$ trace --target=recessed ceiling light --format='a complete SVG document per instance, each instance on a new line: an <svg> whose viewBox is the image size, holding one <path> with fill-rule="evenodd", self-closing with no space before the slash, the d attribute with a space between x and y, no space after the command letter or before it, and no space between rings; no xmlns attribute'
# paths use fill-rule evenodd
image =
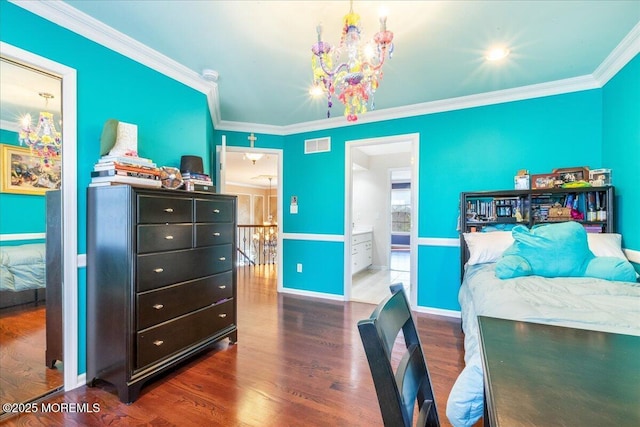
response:
<svg viewBox="0 0 640 427"><path fill-rule="evenodd" d="M498 48L493 48L488 51L485 57L487 60L491 61L495 61L500 60L504 58L509 55L510 52L509 49L501 47L496 47Z"/></svg>

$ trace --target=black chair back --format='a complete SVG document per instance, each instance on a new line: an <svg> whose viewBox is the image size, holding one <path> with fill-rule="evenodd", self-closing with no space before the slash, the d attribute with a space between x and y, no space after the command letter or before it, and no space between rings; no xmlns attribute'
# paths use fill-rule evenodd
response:
<svg viewBox="0 0 640 427"><path fill-rule="evenodd" d="M369 319L358 321L358 327L373 379L384 424L386 427L412 426L415 407L417 402L419 410L417 426L439 427L439 421L429 374L422 347L406 295L401 285L391 285L392 294L380 303ZM395 371L392 355L403 354ZM393 346L400 335L404 336L404 346Z"/></svg>

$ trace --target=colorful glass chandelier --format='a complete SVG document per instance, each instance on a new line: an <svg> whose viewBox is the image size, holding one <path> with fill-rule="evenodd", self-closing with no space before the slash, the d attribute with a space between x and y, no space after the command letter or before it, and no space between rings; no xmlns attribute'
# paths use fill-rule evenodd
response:
<svg viewBox="0 0 640 427"><path fill-rule="evenodd" d="M27 114L20 120L19 139L20 143L29 146L31 153L41 158L44 165L49 166L52 160L59 156L62 143L61 137L61 133L57 131L53 118L53 114L48 112L40 112L38 122L35 128L33 128L31 115ZM46 93L40 93L39 95L47 100L53 98L53 95Z"/></svg>
<svg viewBox="0 0 640 427"><path fill-rule="evenodd" d="M358 114L363 114L369 109L375 109L374 95L383 76L382 68L387 56L391 59L394 49L393 42L393 33L386 29L386 16L380 16L380 31L375 34L372 42L363 42L361 38L360 16L353 11L353 1L351 0L349 13L344 16L342 33L339 45L336 49L322 40L322 28L319 24L317 28L318 39L311 49L313 54L312 59L313 81L311 93L316 94L326 94L328 106L327 117L330 117L330 110L333 104L333 97L336 96L345 106L344 114L348 121L356 121Z"/></svg>

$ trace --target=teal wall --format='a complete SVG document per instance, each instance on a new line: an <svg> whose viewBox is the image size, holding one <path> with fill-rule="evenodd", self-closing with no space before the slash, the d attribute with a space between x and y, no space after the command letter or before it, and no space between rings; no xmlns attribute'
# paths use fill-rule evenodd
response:
<svg viewBox="0 0 640 427"><path fill-rule="evenodd" d="M0 192L0 234L45 233L45 197L42 195L25 195ZM10 145L19 146L18 133L9 131L2 129L0 132L0 143ZM18 242L3 242L4 245L14 245ZM5 169L3 164L3 173Z"/></svg>
<svg viewBox="0 0 640 427"><path fill-rule="evenodd" d="M529 169L531 173L545 173L559 167L583 166L598 167L602 164L602 90L591 90L580 92L374 123L270 138L266 135L258 135L257 147L276 147L281 138L284 152L283 191L283 230L285 237L283 260L283 283L285 288L341 295L343 291L344 243L318 241L344 233L345 141L414 133L420 133L419 213L418 224L420 238L457 238L458 195L464 191L513 188L513 177L518 169ZM423 245L418 252L418 305L458 311L457 293L459 285L459 248ZM304 139L331 137L331 152L304 155ZM227 134L227 145L247 146L247 134L220 131L215 138L216 144ZM314 240L287 240L287 233L319 235ZM288 203L292 195L298 197L298 214L289 214ZM303 273L296 273L295 265L303 263Z"/></svg>
<svg viewBox="0 0 640 427"><path fill-rule="evenodd" d="M185 154L200 155L205 161L205 168L209 171L211 154L210 150L213 134L207 103L206 95L145 66L26 11L4 0L0 0L0 40L77 70L77 121L78 253L86 252L86 188L90 180L90 172L99 157L99 140L104 122L111 118L138 125L138 147L140 156L152 158L158 165L179 166L180 157ZM85 372L86 347L85 332L85 269L80 269L78 284L79 308L79 373Z"/></svg>
<svg viewBox="0 0 640 427"><path fill-rule="evenodd" d="M602 167L612 169L612 181L616 188L618 231L622 234L624 246L640 252L640 228L637 220L640 216L640 148L640 55L638 55L603 87L603 154Z"/></svg>
<svg viewBox="0 0 640 427"><path fill-rule="evenodd" d="M603 159L602 166L612 169L612 182L616 186L617 216L618 231L623 235L623 246L640 252L640 228L637 221L640 211L640 188L639 184L640 155L640 54L631 61L603 87ZM634 264L636 270L640 273L640 264Z"/></svg>
<svg viewBox="0 0 640 427"><path fill-rule="evenodd" d="M602 106L600 89L395 120L299 134L285 137L285 153L283 187L283 201L288 201L292 195L298 196L299 213L294 215L285 208L283 218L284 233L344 234L345 141L414 133L420 133L418 238L457 238L458 195L464 191L513 188L513 178L518 169L528 169L533 173L551 172L552 168L601 164ZM457 296L459 285L459 248L435 247L420 247L418 254L418 305L459 311ZM324 249L323 256L308 260L304 267L309 269L308 262L321 264L324 274L336 277L343 269L343 261L334 266L324 261L325 256L343 260L344 244ZM292 266L299 258L298 253L283 253L283 285L300 290L300 280ZM331 136L331 152L305 156L303 149L304 139ZM319 279L317 292L328 292L326 283ZM298 249L305 243L297 242Z"/></svg>

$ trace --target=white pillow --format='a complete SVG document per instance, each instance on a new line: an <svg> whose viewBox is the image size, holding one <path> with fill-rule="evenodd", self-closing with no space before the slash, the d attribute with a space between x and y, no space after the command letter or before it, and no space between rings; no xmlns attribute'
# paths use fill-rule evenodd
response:
<svg viewBox="0 0 640 427"><path fill-rule="evenodd" d="M596 257L609 256L619 258L626 260L627 259L621 247L621 235L614 233L587 233L588 246L591 251Z"/></svg>
<svg viewBox="0 0 640 427"><path fill-rule="evenodd" d="M470 254L467 264L472 265L483 263L496 262L501 258L504 251L512 245L514 241L511 231L495 231L491 232L481 232L463 233L464 238Z"/></svg>

